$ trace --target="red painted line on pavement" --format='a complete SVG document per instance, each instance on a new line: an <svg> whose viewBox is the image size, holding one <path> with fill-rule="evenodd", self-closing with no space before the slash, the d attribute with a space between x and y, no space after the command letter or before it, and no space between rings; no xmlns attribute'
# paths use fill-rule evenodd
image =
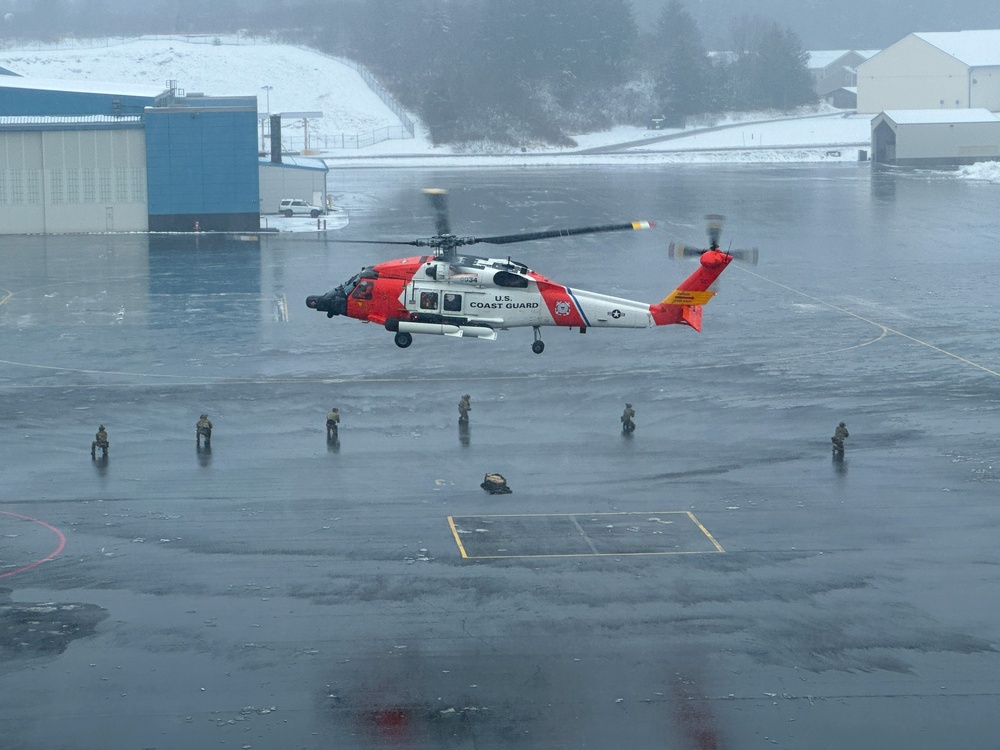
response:
<svg viewBox="0 0 1000 750"><path fill-rule="evenodd" d="M12 516L41 525L54 533L58 537L59 541L57 548L45 557L25 566L0 574L0 580L31 569L55 558L64 548L66 543L66 539L63 533L55 527L41 520L8 511L0 510L0 514Z"/></svg>

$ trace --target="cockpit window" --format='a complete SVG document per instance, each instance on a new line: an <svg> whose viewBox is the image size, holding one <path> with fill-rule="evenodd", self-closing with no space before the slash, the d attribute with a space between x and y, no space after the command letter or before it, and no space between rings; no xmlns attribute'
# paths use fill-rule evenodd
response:
<svg viewBox="0 0 1000 750"><path fill-rule="evenodd" d="M351 295L355 300L371 300L373 291L374 283L366 280L358 284Z"/></svg>
<svg viewBox="0 0 1000 750"><path fill-rule="evenodd" d="M496 286L516 288L526 288L528 285L528 280L522 276L505 271L499 271L494 275L493 280Z"/></svg>

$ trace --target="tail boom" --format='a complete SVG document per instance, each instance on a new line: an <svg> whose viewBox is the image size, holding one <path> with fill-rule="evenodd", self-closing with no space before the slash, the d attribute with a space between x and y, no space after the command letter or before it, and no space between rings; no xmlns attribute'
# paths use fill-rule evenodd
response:
<svg viewBox="0 0 1000 750"><path fill-rule="evenodd" d="M716 250L709 250L702 254L699 268L661 302L657 305L650 305L650 312L655 325L686 324L698 331L701 331L702 305L708 302L714 294L709 288L733 260L732 256Z"/></svg>

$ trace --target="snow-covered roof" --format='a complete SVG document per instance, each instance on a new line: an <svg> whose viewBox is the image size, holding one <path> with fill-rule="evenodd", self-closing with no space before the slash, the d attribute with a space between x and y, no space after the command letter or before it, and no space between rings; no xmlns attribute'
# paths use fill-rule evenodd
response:
<svg viewBox="0 0 1000 750"><path fill-rule="evenodd" d="M808 52L809 58L807 65L808 69L820 69L825 68L850 53L854 53L866 59L875 55L880 50L818 50Z"/></svg>
<svg viewBox="0 0 1000 750"><path fill-rule="evenodd" d="M877 117L884 116L897 124L924 124L979 123L1000 122L1000 117L986 109L980 108L970 109L936 109L914 110L886 110Z"/></svg>
<svg viewBox="0 0 1000 750"><path fill-rule="evenodd" d="M163 88L138 85L95 81L89 80L85 81L75 80L51 79L15 76L1 76L0 81L0 88L14 88L60 92L70 92L115 95L132 96L154 98L165 92Z"/></svg>
<svg viewBox="0 0 1000 750"><path fill-rule="evenodd" d="M919 32L914 35L970 67L1000 66L1000 30L971 30L952 32Z"/></svg>
<svg viewBox="0 0 1000 750"><path fill-rule="evenodd" d="M21 125L45 125L114 124L118 125L125 124L142 124L142 118L138 115L112 116L104 115L50 116L19 115L21 116L0 116L0 126Z"/></svg>
<svg viewBox="0 0 1000 750"><path fill-rule="evenodd" d="M324 160L316 158L289 156L282 155L282 162L274 162L266 158L261 158L260 161L261 166L289 167L328 172L329 168Z"/></svg>

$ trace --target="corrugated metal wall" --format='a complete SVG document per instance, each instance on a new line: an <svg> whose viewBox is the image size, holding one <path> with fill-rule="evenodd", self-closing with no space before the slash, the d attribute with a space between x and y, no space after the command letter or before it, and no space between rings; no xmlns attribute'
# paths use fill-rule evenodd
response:
<svg viewBox="0 0 1000 750"><path fill-rule="evenodd" d="M145 146L141 127L115 129L43 130L0 131L0 234L14 234L120 231L143 231L147 230Z"/></svg>
<svg viewBox="0 0 1000 750"><path fill-rule="evenodd" d="M191 231L196 221L202 231L256 231L259 227L259 187L256 112L251 109L229 110L214 108L179 108L147 109L145 114L148 185L149 228L153 231Z"/></svg>

